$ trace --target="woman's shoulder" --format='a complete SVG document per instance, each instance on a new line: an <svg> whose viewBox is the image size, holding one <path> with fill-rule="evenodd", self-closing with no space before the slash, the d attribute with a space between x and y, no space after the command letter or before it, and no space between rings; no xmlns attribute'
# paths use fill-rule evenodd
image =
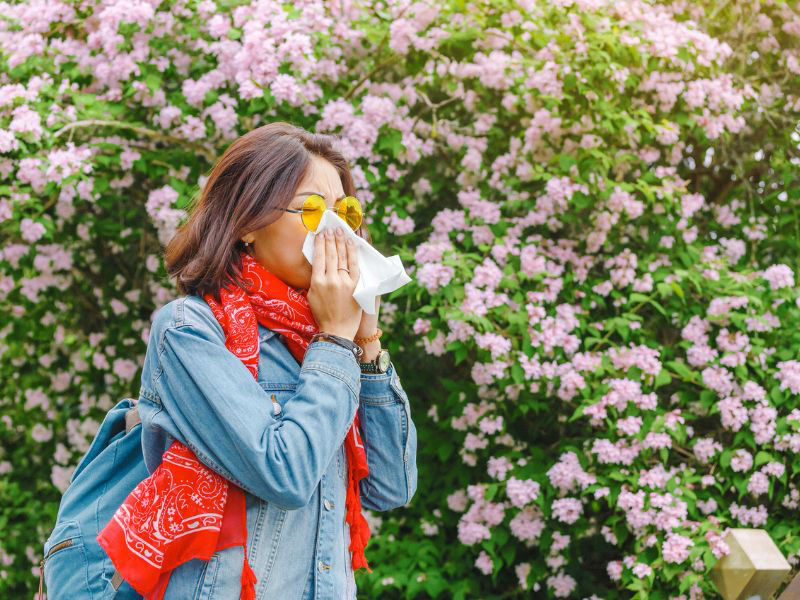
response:
<svg viewBox="0 0 800 600"><path fill-rule="evenodd" d="M188 294L176 298L168 302L156 311L153 317L151 330L161 341L165 332L171 328L187 328L207 335L211 333L220 343L224 344L225 338L224 330L207 302L200 295ZM259 324L258 331L260 340L264 341L273 336L275 332Z"/></svg>
<svg viewBox="0 0 800 600"><path fill-rule="evenodd" d="M206 333L212 332L224 342L224 334L221 326L214 315L210 307L201 296L190 294L177 297L158 308L153 314L151 328L151 340L154 335L159 341L163 340L164 335L169 329L182 328L201 330Z"/></svg>

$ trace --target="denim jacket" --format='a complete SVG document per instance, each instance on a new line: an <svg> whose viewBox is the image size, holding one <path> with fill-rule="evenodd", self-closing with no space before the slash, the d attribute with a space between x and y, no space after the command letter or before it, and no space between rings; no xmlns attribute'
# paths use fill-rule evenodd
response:
<svg viewBox="0 0 800 600"><path fill-rule="evenodd" d="M139 403L145 464L150 474L159 466L163 453L176 438L192 449L200 461L245 491L247 500L247 549L249 561L257 577L256 600L353 600L357 594L351 560L349 526L345 519L347 459L343 443L358 410L370 475L359 482L362 508L383 512L409 504L417 488L416 429L411 417L409 403L393 365L383 374L362 374L353 352L331 342L317 341L310 345L300 366L279 335L259 324L260 355L257 381L237 356L226 349L224 331L201 296L187 295L168 302L155 313L143 370ZM209 561L194 559L174 569L164 600L239 600L244 552L240 545L215 553ZM369 544L364 552L369 563Z"/></svg>

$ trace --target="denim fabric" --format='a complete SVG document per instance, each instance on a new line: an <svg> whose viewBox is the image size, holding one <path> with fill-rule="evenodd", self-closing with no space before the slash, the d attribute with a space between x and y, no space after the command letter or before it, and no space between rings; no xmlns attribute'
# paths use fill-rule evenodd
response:
<svg viewBox="0 0 800 600"><path fill-rule="evenodd" d="M176 438L192 449L200 461L243 489L247 495L248 557L257 577L256 600L351 600L357 597L345 513L347 459L343 443L358 410L370 475L359 482L363 508L381 512L408 505L417 488L417 437L407 397L392 364L386 374L362 374L353 353L335 343L320 341L311 344L299 366L280 335L258 324L261 349L257 382L238 357L226 349L223 331L204 299L189 294L160 307L153 319L141 383L139 410L142 421L142 445L146 467L151 474L160 465L162 454ZM164 599L239 600L244 549L236 547L217 552L210 561L192 560L174 570Z"/></svg>

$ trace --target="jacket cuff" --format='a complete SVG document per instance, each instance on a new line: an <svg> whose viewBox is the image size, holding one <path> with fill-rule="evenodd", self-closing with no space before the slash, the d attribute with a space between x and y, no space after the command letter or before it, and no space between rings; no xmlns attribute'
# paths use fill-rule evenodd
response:
<svg viewBox="0 0 800 600"><path fill-rule="evenodd" d="M349 350L333 342L318 340L309 345L303 359L301 370L314 369L324 371L339 378L350 387L356 399L359 395L360 385L360 368L354 354Z"/></svg>

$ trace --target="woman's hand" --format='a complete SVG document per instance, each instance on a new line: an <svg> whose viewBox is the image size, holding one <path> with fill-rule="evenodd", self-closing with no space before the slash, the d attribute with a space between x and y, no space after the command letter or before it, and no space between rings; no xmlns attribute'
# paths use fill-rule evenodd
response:
<svg viewBox="0 0 800 600"><path fill-rule="evenodd" d="M360 323L357 331L354 337L369 337L377 331L377 326L379 314L380 296L376 296L375 301L375 314L371 315L363 311Z"/></svg>
<svg viewBox="0 0 800 600"><path fill-rule="evenodd" d="M341 234L334 235L333 230L329 229L315 236L310 287L307 296L311 309L320 331L343 337L352 340L355 336L360 324L363 311L352 296L359 277L359 267L356 255L355 243ZM338 267L346 267L350 272L346 271Z"/></svg>

